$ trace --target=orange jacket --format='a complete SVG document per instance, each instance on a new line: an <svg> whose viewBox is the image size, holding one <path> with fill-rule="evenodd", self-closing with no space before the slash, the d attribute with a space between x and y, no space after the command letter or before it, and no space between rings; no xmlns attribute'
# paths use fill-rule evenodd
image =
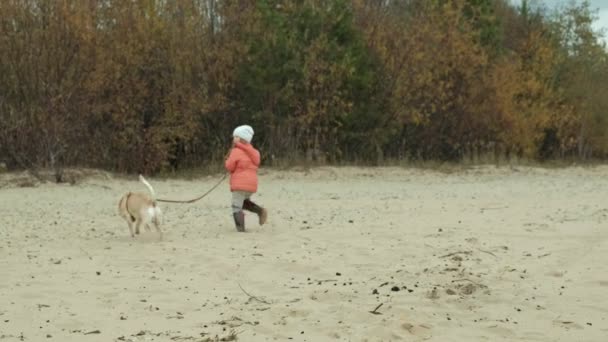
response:
<svg viewBox="0 0 608 342"><path fill-rule="evenodd" d="M243 191L255 193L258 186L257 171L260 164L260 153L250 144L246 144L238 142L232 149L225 163L225 168L230 174L230 187L231 191Z"/></svg>

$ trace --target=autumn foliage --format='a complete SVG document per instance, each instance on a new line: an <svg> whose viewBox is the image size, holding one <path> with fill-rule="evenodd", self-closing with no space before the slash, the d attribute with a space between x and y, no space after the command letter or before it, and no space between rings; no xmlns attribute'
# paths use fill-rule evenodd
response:
<svg viewBox="0 0 608 342"><path fill-rule="evenodd" d="M566 158L605 158L608 154L608 54L599 33L591 29L594 13L587 4L566 6L556 11L529 6L527 1L517 8L505 0L405 0L383 1L343 0L252 1L186 0L55 0L5 0L0 2L0 161L12 168L87 166L125 172L152 172L197 167L222 160L234 126L246 123L256 128L255 142L267 163L302 160L330 163L354 162L381 163L387 159L461 160L486 154L543 159Z"/></svg>

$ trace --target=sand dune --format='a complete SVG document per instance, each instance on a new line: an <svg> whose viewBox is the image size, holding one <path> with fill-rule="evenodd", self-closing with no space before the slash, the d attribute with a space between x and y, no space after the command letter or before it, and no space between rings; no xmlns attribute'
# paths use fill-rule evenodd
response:
<svg viewBox="0 0 608 342"><path fill-rule="evenodd" d="M146 191L140 182L101 174L73 185L61 184L23 184L18 175L0 174L0 341L204 341L236 334L240 341L608 341L608 166L591 168L544 169L478 167L451 173L412 169L321 168L308 171L263 171L257 200L270 209L269 224L259 228L253 214L247 215L247 234L238 234L233 227L227 183L196 204L161 204L165 214L163 242L151 231L131 239L126 225L117 214L117 201L125 190ZM200 194L213 185L218 177L203 177L195 181L150 179L160 197L188 199Z"/></svg>

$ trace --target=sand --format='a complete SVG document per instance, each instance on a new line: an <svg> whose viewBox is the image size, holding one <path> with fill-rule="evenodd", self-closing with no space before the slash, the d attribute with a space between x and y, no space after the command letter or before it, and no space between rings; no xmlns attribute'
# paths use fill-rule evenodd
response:
<svg viewBox="0 0 608 342"><path fill-rule="evenodd" d="M161 204L165 214L163 242L153 230L131 238L126 224L117 214L117 200L127 190L146 191L135 175L127 180L100 173L74 184L32 184L15 181L20 175L0 174L0 341L211 341L236 337L240 341L608 341L608 166L552 169L484 166L448 172L399 168L321 168L305 171L263 171L260 176L260 192L253 198L270 209L269 223L259 228L255 214L246 215L248 233L237 233L232 222L227 182L196 204ZM149 177L160 197L189 199L202 193L216 182L217 175L190 181Z"/></svg>

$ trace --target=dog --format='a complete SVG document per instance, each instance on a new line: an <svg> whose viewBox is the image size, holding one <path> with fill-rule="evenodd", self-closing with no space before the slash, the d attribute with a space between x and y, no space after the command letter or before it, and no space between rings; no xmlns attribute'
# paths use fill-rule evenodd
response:
<svg viewBox="0 0 608 342"><path fill-rule="evenodd" d="M151 229L150 225L154 226L158 232L162 241L163 234L160 227L162 219L162 212L155 199L156 195L154 189L140 173L139 180L148 188L150 195L138 192L128 192L122 196L118 204L119 215L127 222L131 236L132 237L140 233L140 226L143 224L146 229L150 231Z"/></svg>

